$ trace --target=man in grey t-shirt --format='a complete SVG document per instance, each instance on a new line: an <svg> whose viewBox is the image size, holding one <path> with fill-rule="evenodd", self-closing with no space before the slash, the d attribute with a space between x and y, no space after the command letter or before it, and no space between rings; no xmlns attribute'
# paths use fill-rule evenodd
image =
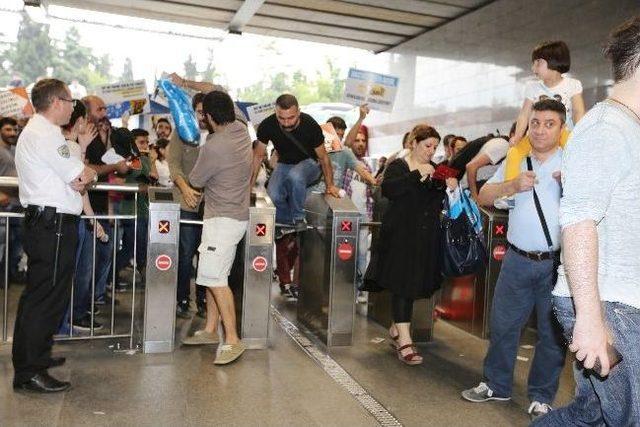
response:
<svg viewBox="0 0 640 427"><path fill-rule="evenodd" d="M18 124L15 119L8 117L0 118L0 176L17 177L14 155L15 146L17 142L18 134ZM23 273L18 276L18 265L23 254L21 221L18 217L9 219L10 226L9 241L9 273L11 282L21 282L25 279ZM22 208L19 202L17 189L12 190L7 188L0 192L0 210L7 212L21 212ZM3 221L0 225L0 253L4 253L4 247L6 227Z"/></svg>
<svg viewBox="0 0 640 427"><path fill-rule="evenodd" d="M233 294L228 285L228 277L233 264L238 244L246 233L249 216L250 194L250 183L252 171L252 144L246 125L235 119L233 102L226 92L212 91L206 95L203 101L204 117L211 133L206 143L201 149L195 165L189 175L189 182L193 187L204 188L205 209L196 284L207 287L207 323L204 329L196 332L194 336L197 342L200 338L211 341L216 339L217 314L219 311L224 327L225 339L215 360L215 364L222 365L234 361L243 353L245 348L238 336L236 328L236 319Z"/></svg>
<svg viewBox="0 0 640 427"><path fill-rule="evenodd" d="M565 276L560 276L553 294L555 311L577 360L575 368L576 398L572 403L541 418L534 424L548 426L589 425L640 426L640 253L637 239L640 234L640 169L638 165L640 154L640 16L636 16L613 31L605 51L613 66L615 83L607 100L598 104L580 120L567 144L562 168L563 196L560 207L560 219Z"/></svg>

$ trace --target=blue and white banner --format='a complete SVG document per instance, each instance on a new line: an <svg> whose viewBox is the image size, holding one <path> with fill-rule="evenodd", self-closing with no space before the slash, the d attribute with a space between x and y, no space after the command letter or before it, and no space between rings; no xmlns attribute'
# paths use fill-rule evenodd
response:
<svg viewBox="0 0 640 427"><path fill-rule="evenodd" d="M357 106L362 104L367 103L371 109L387 112L392 112L399 82L399 78L397 77L351 68L349 70L348 77L345 84L344 102Z"/></svg>
<svg viewBox="0 0 640 427"><path fill-rule="evenodd" d="M111 119L120 118L126 111L131 115L146 113L150 112L147 89L145 80L132 81L134 82L109 84L101 86L97 88L97 95L105 102L107 109L107 117Z"/></svg>

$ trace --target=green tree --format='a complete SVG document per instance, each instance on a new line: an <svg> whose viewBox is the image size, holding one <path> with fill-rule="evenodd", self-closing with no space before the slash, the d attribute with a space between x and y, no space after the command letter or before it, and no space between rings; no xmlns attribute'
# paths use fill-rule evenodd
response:
<svg viewBox="0 0 640 427"><path fill-rule="evenodd" d="M22 20L18 31L17 42L11 44L9 48L0 55L0 59L3 64L5 63L9 66L4 71L2 78L4 85L14 74L20 76L26 85L34 82L38 77L47 75L47 68L52 66L56 63L58 56L57 50L53 42L49 36L49 25L32 22L26 13L22 13Z"/></svg>
<svg viewBox="0 0 640 427"><path fill-rule="evenodd" d="M207 65L205 69L201 74L201 80L208 82L215 82L215 81L219 75L216 71L215 65L214 64L214 60L213 49L208 49L209 54L208 57Z"/></svg>
<svg viewBox="0 0 640 427"><path fill-rule="evenodd" d="M197 65L196 63L193 59L191 54L190 54L187 59L184 63L184 78L188 80L196 80L197 74L198 76Z"/></svg>
<svg viewBox="0 0 640 427"><path fill-rule="evenodd" d="M316 102L341 102L343 95L345 80L339 78L340 74L340 69L332 64L331 59L327 59L327 69L323 72L318 72L313 80L304 74L301 70L297 70L290 76L283 72L277 73L268 80L264 80L244 88L239 91L239 100L250 102L264 103L273 102L281 93L288 92L296 95L300 104L304 105Z"/></svg>
<svg viewBox="0 0 640 427"><path fill-rule="evenodd" d="M111 58L109 54L105 54L100 57L95 59L94 63L95 71L98 74L106 77L110 77L111 73Z"/></svg>
<svg viewBox="0 0 640 427"><path fill-rule="evenodd" d="M134 80L133 75L133 69L132 62L131 58L127 57L124 64L122 74L120 78L120 82L130 82Z"/></svg>
<svg viewBox="0 0 640 427"><path fill-rule="evenodd" d="M90 66L94 65L95 59L90 48L82 46L78 29L74 26L67 30L58 59L54 67L55 76L63 81L70 82L75 79L85 86L89 85L89 74L91 73Z"/></svg>

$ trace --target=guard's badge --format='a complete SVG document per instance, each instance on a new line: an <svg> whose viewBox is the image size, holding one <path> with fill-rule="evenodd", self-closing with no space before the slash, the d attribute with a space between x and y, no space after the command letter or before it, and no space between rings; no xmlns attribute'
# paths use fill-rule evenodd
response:
<svg viewBox="0 0 640 427"><path fill-rule="evenodd" d="M70 152L69 147L65 144L66 145L61 145L57 150L60 156L64 158L69 158L70 156Z"/></svg>

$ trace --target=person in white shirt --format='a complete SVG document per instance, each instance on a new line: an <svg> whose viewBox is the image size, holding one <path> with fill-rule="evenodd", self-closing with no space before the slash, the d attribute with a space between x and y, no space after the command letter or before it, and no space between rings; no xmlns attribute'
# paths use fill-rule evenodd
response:
<svg viewBox="0 0 640 427"><path fill-rule="evenodd" d="M171 141L163 138L157 140L150 152L150 157L152 161L155 156L155 165L157 172L159 185L166 187L173 187L173 182L170 175L170 171L168 162L166 158L167 154L167 147Z"/></svg>
<svg viewBox="0 0 640 427"><path fill-rule="evenodd" d="M31 100L36 112L19 137L17 145L15 158L19 181L19 199L25 209L24 232L24 248L28 258L28 281L19 302L13 340L12 358L15 373L13 385L15 391L24 390L43 393L64 391L70 387L70 383L53 378L47 373L48 367L64 364L64 359L52 359L51 354L53 335L62 319L69 300L74 267L79 217L83 207L81 194L95 181L96 173L71 153L60 127L68 123L75 103L67 86L62 81L54 79L43 79L34 85L31 95Z"/></svg>
<svg viewBox="0 0 640 427"><path fill-rule="evenodd" d="M495 173L506 156L509 149L509 144L508 140L502 137L498 137L491 139L484 144L478 153L466 166L466 173L462 185L468 187L474 200L477 200L478 194L481 188ZM514 135L516 123L514 123L509 133L509 137Z"/></svg>

